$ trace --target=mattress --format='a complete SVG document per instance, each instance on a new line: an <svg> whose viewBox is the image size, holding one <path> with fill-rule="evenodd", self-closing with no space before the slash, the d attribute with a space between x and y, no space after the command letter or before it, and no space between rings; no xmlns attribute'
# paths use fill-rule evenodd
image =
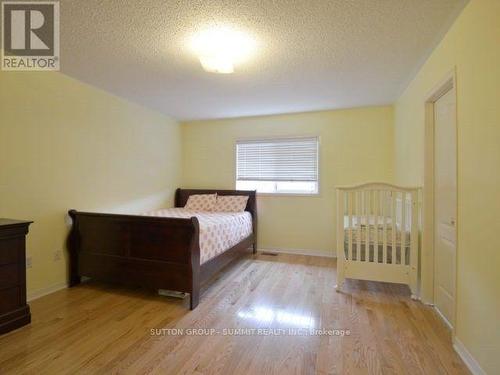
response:
<svg viewBox="0 0 500 375"><path fill-rule="evenodd" d="M183 208L170 208L152 211L142 214L148 216L178 218L187 218L196 217L199 222L200 234L199 232L200 252L200 265L206 262L234 246L244 239L251 235L253 231L252 224L252 215L248 212L204 212L187 210Z"/></svg>
<svg viewBox="0 0 500 375"><path fill-rule="evenodd" d="M346 258L348 260L349 237L350 230L352 234L352 260L361 260L365 261L368 258L370 262L375 262L375 251L377 251L378 262L382 262L384 255L383 249L384 237L384 218L381 216L376 217L372 216L368 219L364 217L357 218L353 216L350 224L347 214L344 218L344 250ZM406 225L406 231L402 232L400 223L395 223L395 228L396 234L395 238L396 242L393 251L392 220L389 216L385 218L386 228L385 234L386 238L386 263L392 263L409 265L410 231L411 224ZM379 231L376 242L375 231ZM360 246L358 251L358 237ZM404 237L404 245L403 245L402 237Z"/></svg>
<svg viewBox="0 0 500 375"><path fill-rule="evenodd" d="M352 224L349 223L349 218L346 214L344 217L344 241L348 244L350 229L352 232L352 239L353 247L356 246L359 236L361 244L365 244L368 240L370 244L375 244L376 238L376 232L378 232L378 244L383 244L384 240L384 218L381 216L376 217L372 216L368 219L364 217L357 218L352 216ZM401 230L401 225L397 223L395 224L396 236L396 245L399 246L402 242L402 237L405 237L404 240L406 246L410 246L410 224L406 225L406 230L403 234ZM391 245L393 240L392 233L392 221L390 217L386 217L385 221L386 223L386 244ZM368 224L368 231L367 228L367 222Z"/></svg>

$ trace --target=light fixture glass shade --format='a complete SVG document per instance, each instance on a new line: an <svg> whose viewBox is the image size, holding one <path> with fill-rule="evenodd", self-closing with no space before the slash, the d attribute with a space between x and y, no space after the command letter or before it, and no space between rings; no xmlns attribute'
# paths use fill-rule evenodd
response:
<svg viewBox="0 0 500 375"><path fill-rule="evenodd" d="M232 60L228 59L223 56L207 56L205 57L200 57L200 62L202 66L205 71L210 72L226 74L233 73L234 71L234 66Z"/></svg>
<svg viewBox="0 0 500 375"><path fill-rule="evenodd" d="M250 35L226 26L212 26L212 27L204 29L194 35L191 41L191 48L198 57L204 70L217 73L233 73L235 65L244 62L251 56L255 49L256 42Z"/></svg>

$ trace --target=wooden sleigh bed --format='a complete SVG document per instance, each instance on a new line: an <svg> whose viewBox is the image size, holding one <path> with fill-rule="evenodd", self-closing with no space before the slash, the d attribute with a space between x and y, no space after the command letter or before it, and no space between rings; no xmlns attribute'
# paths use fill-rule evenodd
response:
<svg viewBox="0 0 500 375"><path fill-rule="evenodd" d="M249 197L245 211L252 215L252 233L234 246L206 262L200 265L199 223L195 216L188 219L180 218L81 212L74 210L68 211L72 221L72 228L69 235L68 242L70 257L70 287L80 283L83 276L98 280L157 289L163 289L189 293L191 310L198 306L201 285L234 259L248 252L250 248L256 253L256 228L257 224L256 191L182 189L177 189L175 196L175 207L184 207L191 194L245 195Z"/></svg>

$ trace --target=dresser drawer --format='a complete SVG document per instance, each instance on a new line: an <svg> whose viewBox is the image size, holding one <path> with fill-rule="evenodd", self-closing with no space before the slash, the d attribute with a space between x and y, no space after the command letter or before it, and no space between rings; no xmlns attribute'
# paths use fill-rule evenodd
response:
<svg viewBox="0 0 500 375"><path fill-rule="evenodd" d="M10 239L4 239L0 241L0 265L7 264L15 263L19 262L20 253L24 251L24 238L14 238Z"/></svg>
<svg viewBox="0 0 500 375"><path fill-rule="evenodd" d="M30 323L30 309L26 302L25 257L25 236L28 232L28 229L31 222L0 218L0 334L8 332Z"/></svg>
<svg viewBox="0 0 500 375"><path fill-rule="evenodd" d="M20 279L19 264L10 264L8 265L0 265L0 289L10 287L19 286L20 284L24 284L24 280L21 281Z"/></svg>
<svg viewBox="0 0 500 375"><path fill-rule="evenodd" d="M6 313L23 306L25 303L21 301L20 290L19 286L7 289L0 289L0 315Z"/></svg>

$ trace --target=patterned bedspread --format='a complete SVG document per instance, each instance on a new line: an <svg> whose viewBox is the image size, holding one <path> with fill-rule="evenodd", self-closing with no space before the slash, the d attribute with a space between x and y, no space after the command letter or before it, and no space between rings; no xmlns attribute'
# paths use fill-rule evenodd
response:
<svg viewBox="0 0 500 375"><path fill-rule="evenodd" d="M197 217L200 225L200 234L199 238L200 244L200 263L202 264L235 245L245 238L252 234L252 218L250 212L206 212L192 211L181 208L171 208L167 209L162 209L145 213L142 215L149 216L179 218L186 218Z"/></svg>

